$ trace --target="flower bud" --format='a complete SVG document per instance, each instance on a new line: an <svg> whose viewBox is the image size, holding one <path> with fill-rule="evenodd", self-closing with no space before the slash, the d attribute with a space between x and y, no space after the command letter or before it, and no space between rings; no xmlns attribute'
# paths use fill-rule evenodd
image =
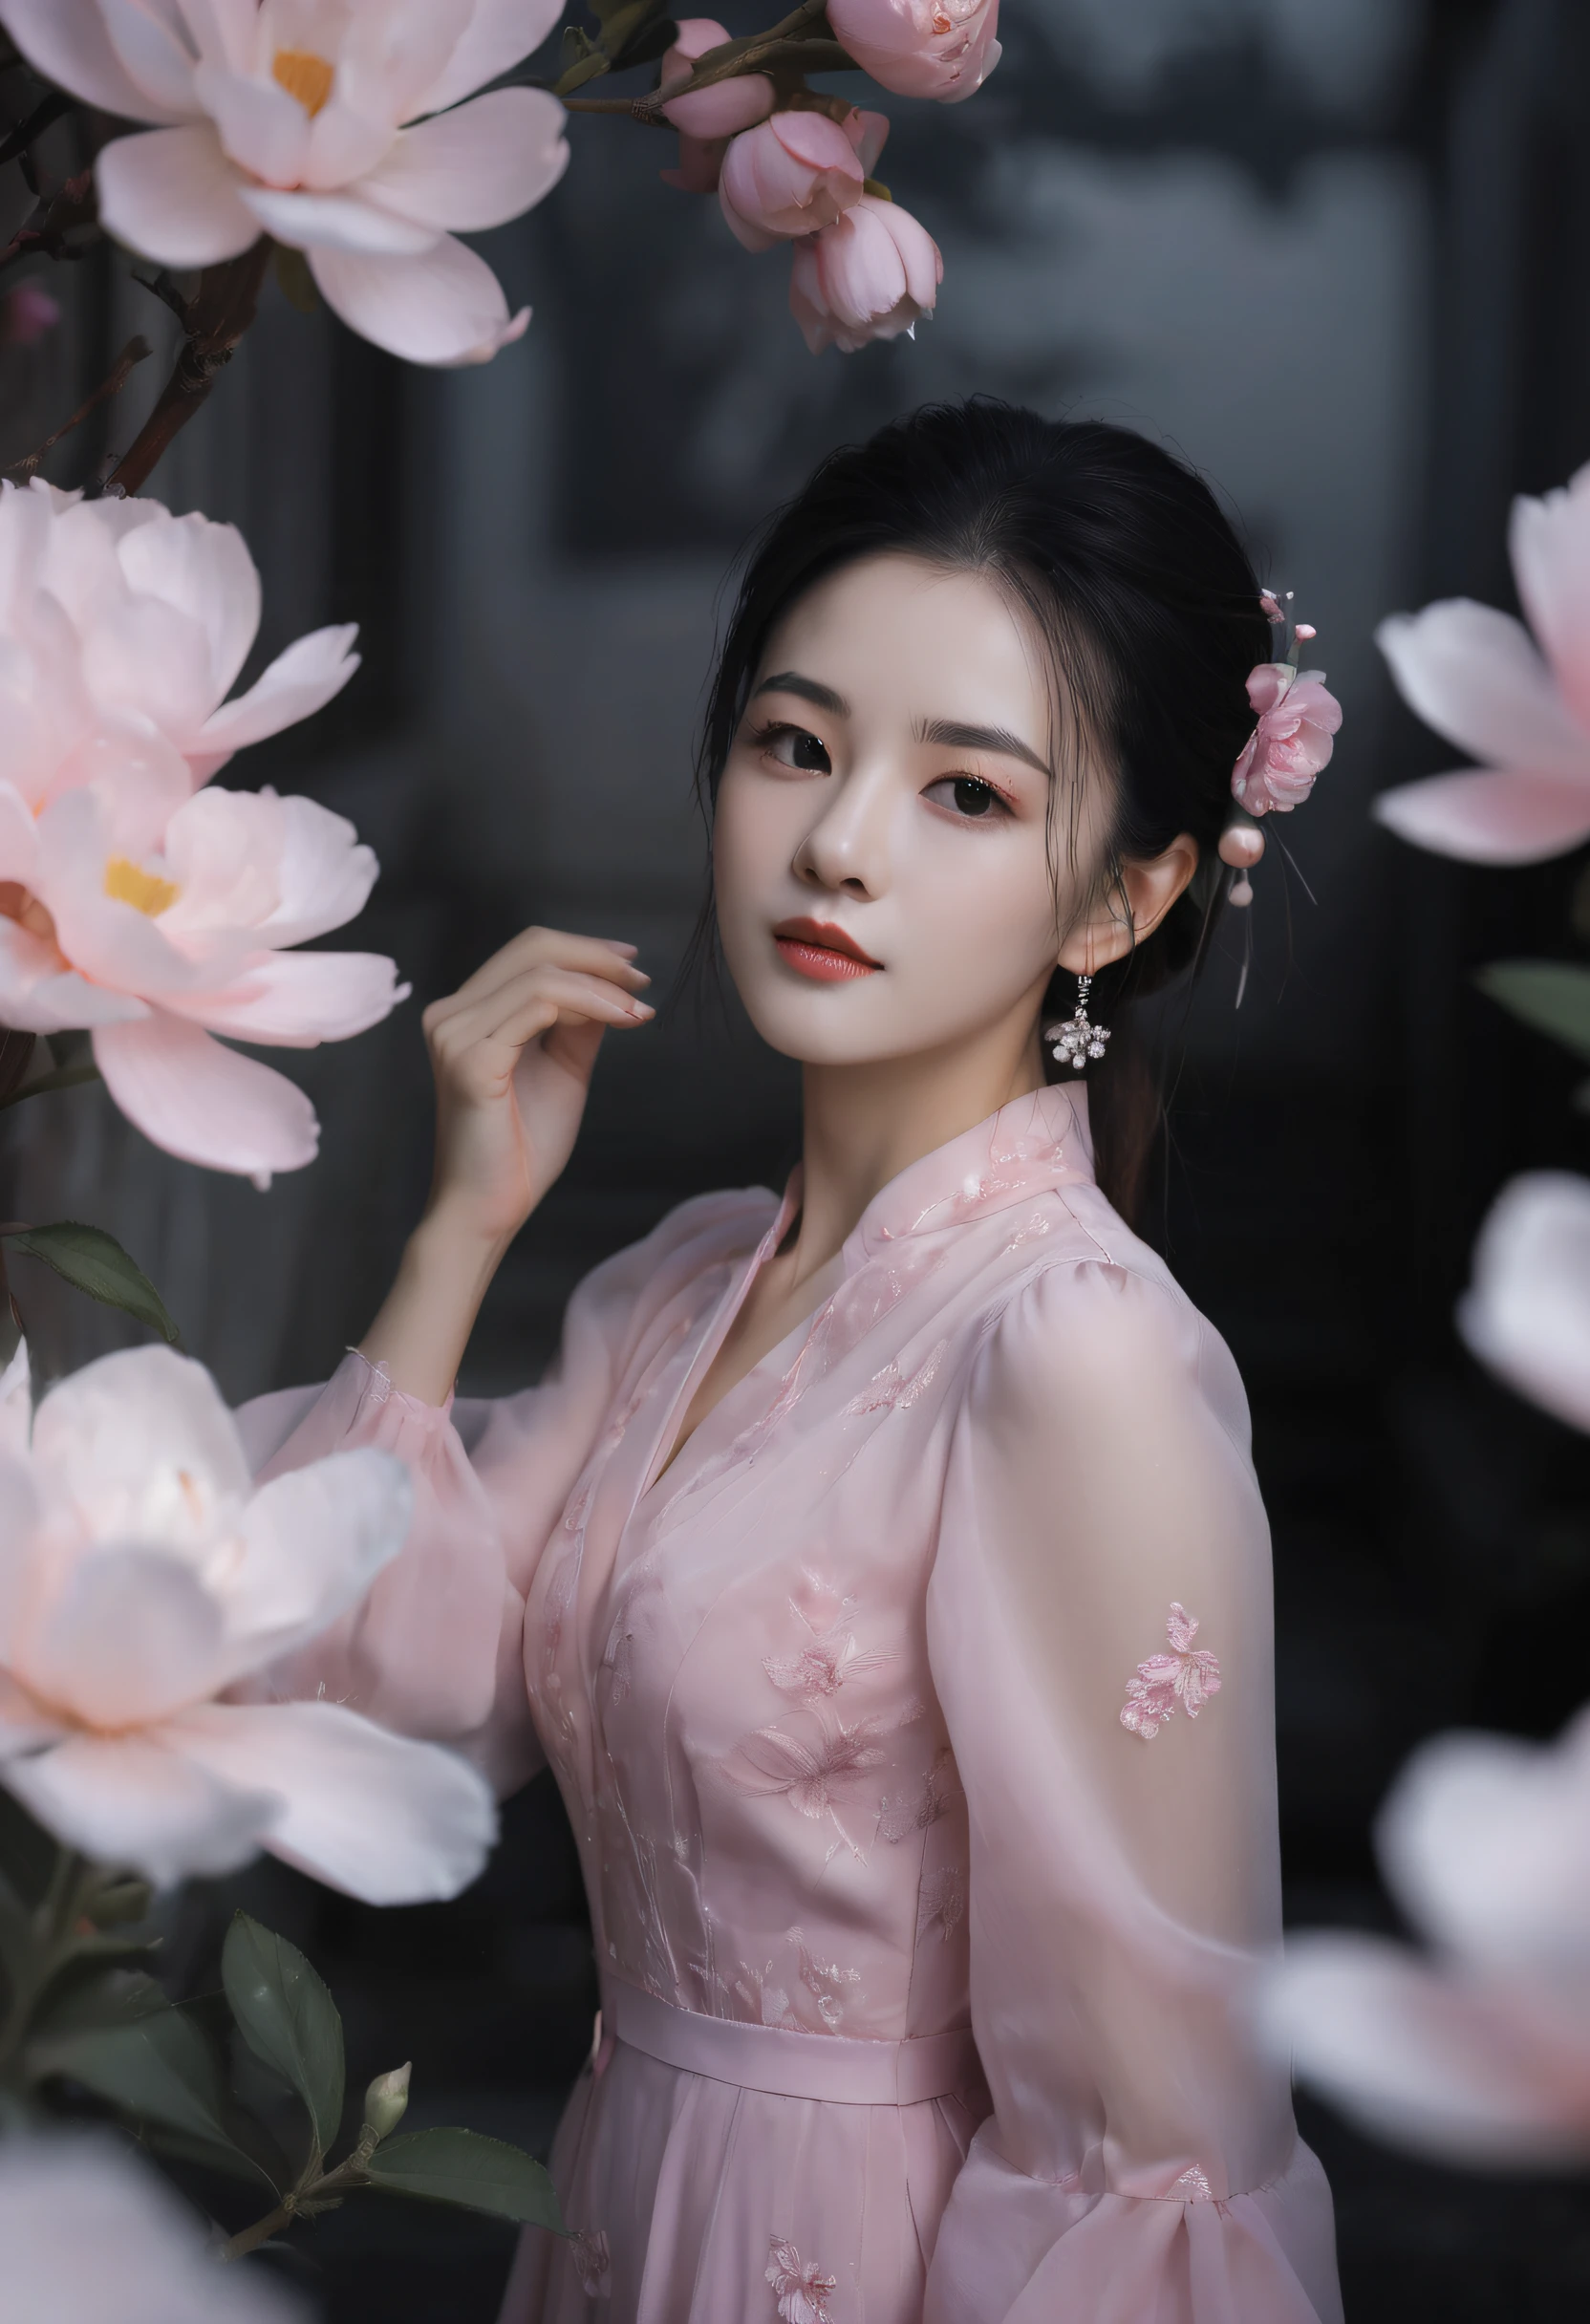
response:
<svg viewBox="0 0 1590 2324"><path fill-rule="evenodd" d="M411 2071L411 2062L375 2077L369 2085L365 2094L363 2118L366 2128L374 2131L377 2139L384 2139L396 2129L402 2119L408 2104Z"/></svg>
<svg viewBox="0 0 1590 2324"><path fill-rule="evenodd" d="M821 111L792 110L779 113L733 139L724 159L718 194L726 223L745 247L755 250L769 248L778 238L806 236L831 223L863 194L866 170L857 149L858 140Z"/></svg>
<svg viewBox="0 0 1590 2324"><path fill-rule="evenodd" d="M790 308L814 355L832 345L848 354L873 340L890 338L913 330L916 321L933 312L943 267L937 247L924 227L898 204L868 194L817 234L797 242L793 252Z"/></svg>
<svg viewBox="0 0 1590 2324"><path fill-rule="evenodd" d="M956 103L974 94L998 62L1001 52L996 36L999 0L828 0L827 16L834 35L856 62L886 89L898 95Z"/></svg>

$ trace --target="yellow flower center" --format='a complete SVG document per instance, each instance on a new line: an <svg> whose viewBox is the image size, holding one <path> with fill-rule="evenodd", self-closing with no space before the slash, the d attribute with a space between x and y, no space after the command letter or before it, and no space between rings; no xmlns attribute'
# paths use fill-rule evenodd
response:
<svg viewBox="0 0 1590 2324"><path fill-rule="evenodd" d="M157 916L177 899L181 890L177 885L144 870L123 855L107 861L102 890L108 897L128 903L148 916Z"/></svg>
<svg viewBox="0 0 1590 2324"><path fill-rule="evenodd" d="M276 82L302 105L311 118L315 117L329 99L334 76L334 66L316 53L280 48L273 55L271 73Z"/></svg>

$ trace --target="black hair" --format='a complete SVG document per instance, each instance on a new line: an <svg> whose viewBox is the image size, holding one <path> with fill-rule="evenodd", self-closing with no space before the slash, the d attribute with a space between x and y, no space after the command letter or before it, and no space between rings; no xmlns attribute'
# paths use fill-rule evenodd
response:
<svg viewBox="0 0 1590 2324"><path fill-rule="evenodd" d="M882 552L912 555L947 570L987 572L1011 591L1040 625L1061 681L1062 738L1077 760L1091 745L1113 777L1114 811L1103 873L1107 889L1117 885L1123 861L1156 857L1184 830L1199 845L1199 872L1153 933L1096 977L1090 1013L1114 1031L1107 1059L1089 1069L1090 1108L1101 1186L1126 1216L1135 1213L1163 1115L1163 1099L1130 1021L1130 1003L1201 964L1227 887L1215 847L1232 811L1231 770L1255 724L1244 681L1274 651L1252 564L1208 484L1171 454L1131 431L1099 421L1059 421L983 397L922 408L826 459L798 496L771 518L751 550L710 691L697 776L708 816L772 629L802 594L843 567ZM1068 1015L1074 981L1058 971L1044 1009Z"/></svg>

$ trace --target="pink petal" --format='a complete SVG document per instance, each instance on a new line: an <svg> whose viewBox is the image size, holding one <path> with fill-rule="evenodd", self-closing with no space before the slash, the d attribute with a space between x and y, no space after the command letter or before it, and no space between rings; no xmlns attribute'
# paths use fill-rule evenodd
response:
<svg viewBox="0 0 1590 2324"><path fill-rule="evenodd" d="M682 134L706 142L726 139L766 118L776 98L773 84L764 75L745 74L693 91L662 108L664 118Z"/></svg>
<svg viewBox="0 0 1590 2324"><path fill-rule="evenodd" d="M1532 627L1546 652L1567 705L1581 726L1590 730L1590 468L1580 468L1567 487L1537 499L1519 498L1514 505L1509 541L1520 596Z"/></svg>
<svg viewBox="0 0 1590 2324"><path fill-rule="evenodd" d="M266 1841L271 1852L328 1884L373 1904L400 1904L451 1898L476 1878L496 1837L496 1815L488 1785L464 1760L438 1746L394 1735L340 1706L320 1701L266 1706L204 1705L180 1714L162 1731L188 1764L230 1786L268 1785L287 1800Z"/></svg>
<svg viewBox="0 0 1590 2324"><path fill-rule="evenodd" d="M856 111L844 125L867 176L875 176L878 163L892 126L887 117L874 112Z"/></svg>
<svg viewBox="0 0 1590 2324"><path fill-rule="evenodd" d="M363 178L379 164L394 144L395 124L387 118L372 118L344 100L338 83L331 98L312 121L300 183L310 191L329 191Z"/></svg>
<svg viewBox="0 0 1590 2324"><path fill-rule="evenodd" d="M138 1023L97 1028L94 1036L94 1054L114 1103L156 1145L183 1159L249 1177L263 1189L275 1172L301 1168L314 1159L319 1127L309 1100L284 1076L224 1046L205 1032L161 1012Z"/></svg>
<svg viewBox="0 0 1590 2324"><path fill-rule="evenodd" d="M213 118L222 148L231 162L268 184L286 188L301 182L310 140L311 118L302 104L276 82L201 64L194 75L195 92L204 111Z"/></svg>
<svg viewBox="0 0 1590 2324"><path fill-rule="evenodd" d="M201 1365L164 1346L144 1345L99 1358L54 1386L40 1402L32 1431L34 1467L59 1496L110 1510L113 1524L133 1534L152 1521L137 1514L151 1488L161 1496L170 1477L184 1472L198 1484L204 1504L247 1497L251 1475L238 1430L211 1377Z"/></svg>
<svg viewBox="0 0 1590 2324"><path fill-rule="evenodd" d="M466 25L444 67L414 110L435 113L453 105L502 74L538 48L555 27L562 12L561 0L476 0Z"/></svg>
<svg viewBox="0 0 1590 2324"><path fill-rule="evenodd" d="M1481 761L1499 767L1531 766L1544 772L1590 779L1590 736L1570 716L1549 670L1521 624L1494 609L1462 599L1434 603L1416 615L1395 615L1381 624L1375 635L1404 699L1421 719L1444 738Z"/></svg>
<svg viewBox="0 0 1590 2324"><path fill-rule="evenodd" d="M98 0L109 39L132 84L154 110L140 110L129 118L172 121L189 118L201 109L196 99L193 54L181 35L182 22L178 10L158 0Z"/></svg>
<svg viewBox="0 0 1590 2324"><path fill-rule="evenodd" d="M337 64L337 91L354 109L369 119L397 124L435 108L435 94L469 27L476 0L386 0L386 4L354 8L344 17Z"/></svg>
<svg viewBox="0 0 1590 2324"><path fill-rule="evenodd" d="M278 905L257 928L262 942L277 948L294 945L340 927L361 911L378 873L374 850L357 841L353 824L312 800L291 795L278 802L282 830L281 853L276 872Z"/></svg>
<svg viewBox="0 0 1590 2324"><path fill-rule="evenodd" d="M136 83L113 47L98 0L0 0L0 22L38 75L99 110L121 118L162 122L182 118L190 106L172 112Z"/></svg>
<svg viewBox="0 0 1590 2324"><path fill-rule="evenodd" d="M150 1014L143 1001L96 985L74 970L62 970L52 950L8 919L0 915L0 1024L45 1034L131 1022Z"/></svg>
<svg viewBox="0 0 1590 2324"><path fill-rule="evenodd" d="M1189 1650L1199 1626L1197 1620L1190 1616L1180 1603L1172 1603L1167 1626L1170 1642L1179 1654Z"/></svg>
<svg viewBox="0 0 1590 2324"><path fill-rule="evenodd" d="M58 1587L36 1630L16 1640L17 1676L45 1702L101 1731L144 1727L171 1711L213 1693L225 1680L221 1610L188 1563L154 1549L108 1548L83 1555Z"/></svg>
<svg viewBox="0 0 1590 2324"><path fill-rule="evenodd" d="M1541 862L1573 850L1590 836L1590 769L1579 779L1527 769L1460 771L1383 791L1373 803L1373 814L1405 840L1430 850L1470 862L1509 865Z"/></svg>
<svg viewBox="0 0 1590 2324"><path fill-rule="evenodd" d="M262 608L259 574L242 536L234 527L189 515L138 527L121 542L118 557L130 589L155 597L183 613L202 631L206 646L203 716L206 716L235 681L257 634Z"/></svg>
<svg viewBox="0 0 1590 2324"><path fill-rule="evenodd" d="M396 1456L367 1448L339 1452L276 1477L252 1496L241 1520L243 1555L215 1586L225 1612L234 1679L311 1640L365 1597L376 1574L401 1551L413 1506L413 1482L408 1469Z"/></svg>
<svg viewBox="0 0 1590 2324"><path fill-rule="evenodd" d="M523 334L530 316L528 308L510 319L501 286L485 262L464 245L445 235L417 259L405 259L318 248L310 252L311 269L325 299L344 323L370 341L407 360L448 367L483 361Z"/></svg>
<svg viewBox="0 0 1590 2324"><path fill-rule="evenodd" d="M242 1790L145 1735L104 1737L78 1733L53 1749L0 1764L0 1780L59 1841L104 1864L135 1870L161 1887L192 1876L217 1876L236 1869L253 1858L279 1810L279 1798L270 1789Z"/></svg>
<svg viewBox="0 0 1590 2324"><path fill-rule="evenodd" d="M214 1032L248 1042L304 1048L353 1037L383 1020L411 988L398 983L395 962L384 957L352 953L269 953L254 956L239 981L219 991L167 996L166 1007Z"/></svg>
<svg viewBox="0 0 1590 2324"><path fill-rule="evenodd" d="M1460 1331L1472 1352L1521 1393L1574 1427L1590 1432L1590 1182L1568 1173L1534 1173L1512 1180L1493 1207L1475 1246L1472 1285L1457 1310Z"/></svg>
<svg viewBox="0 0 1590 2324"><path fill-rule="evenodd" d="M10 1460L26 1452L30 1440L32 1415L30 1360L27 1340L21 1337L0 1377L0 1459ZM10 1538L21 1539L20 1524L7 1501L22 1488L19 1474L11 1471L5 1492L0 1494L0 1540L7 1539L7 1525L19 1527ZM0 1663L4 1662L4 1646L0 1641Z"/></svg>
<svg viewBox="0 0 1590 2324"><path fill-rule="evenodd" d="M359 194L389 211L432 229L481 230L508 222L543 199L560 180L569 157L563 106L545 90L510 89L492 93L400 133L382 162L360 182Z"/></svg>
<svg viewBox="0 0 1590 2324"><path fill-rule="evenodd" d="M358 629L356 623L325 628L301 637L275 658L249 690L213 712L201 730L200 740L209 747L188 753L197 778L206 781L236 749L266 738L313 714L341 690L359 667L360 657L351 650Z"/></svg>
<svg viewBox="0 0 1590 2324"><path fill-rule="evenodd" d="M98 796L78 788L54 799L38 821L39 859L36 892L54 918L60 948L73 966L110 990L147 998L193 981L193 969L167 940L155 918L127 902L107 894L104 883L107 859L118 852Z"/></svg>
<svg viewBox="0 0 1590 2324"><path fill-rule="evenodd" d="M70 1731L0 1668L0 1763L36 1752L41 1746L59 1742ZM12 1480L9 1475L5 1480L9 1488Z"/></svg>
<svg viewBox="0 0 1590 2324"><path fill-rule="evenodd" d="M156 263L178 268L203 267L239 255L260 238L260 222L242 202L239 182L226 160L212 127L206 123L158 130L115 140L100 150L96 165L101 222L115 238Z"/></svg>
<svg viewBox="0 0 1590 2324"><path fill-rule="evenodd" d="M359 254L412 255L426 251L437 240L437 228L414 225L351 192L309 193L247 185L242 188L242 199L258 222L280 241L298 249Z"/></svg>

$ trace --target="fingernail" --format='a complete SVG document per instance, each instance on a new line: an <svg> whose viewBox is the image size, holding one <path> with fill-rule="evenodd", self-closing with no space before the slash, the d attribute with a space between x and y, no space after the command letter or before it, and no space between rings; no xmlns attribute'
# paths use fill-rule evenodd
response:
<svg viewBox="0 0 1590 2324"><path fill-rule="evenodd" d="M645 1002L636 1001L630 1003L630 1013L638 1019L646 1020L653 1018L655 1014L655 1009Z"/></svg>
<svg viewBox="0 0 1590 2324"><path fill-rule="evenodd" d="M613 939L602 939L610 948L632 958L636 956L638 949L637 945Z"/></svg>
<svg viewBox="0 0 1590 2324"><path fill-rule="evenodd" d="M650 975L634 968L631 973L643 984L649 985L652 980Z"/></svg>

